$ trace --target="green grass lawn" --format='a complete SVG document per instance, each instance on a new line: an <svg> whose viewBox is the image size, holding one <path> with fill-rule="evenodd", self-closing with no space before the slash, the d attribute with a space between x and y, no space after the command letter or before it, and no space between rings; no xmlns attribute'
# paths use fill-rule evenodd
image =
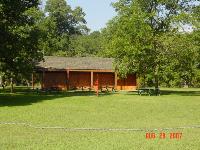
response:
<svg viewBox="0 0 200 150"><path fill-rule="evenodd" d="M86 128L92 128L133 129L156 129L195 126L200 125L200 89L163 89L161 96L139 96L135 93L129 92L112 93L108 94L102 94L97 98L94 93L71 92L43 95L18 89L15 94L10 94L0 89L0 123L6 122L27 123L34 126L45 127ZM111 150L121 149L128 150L126 149L135 150L140 149L145 150L164 149L179 149L196 150L200 149L200 128L177 129L160 131L152 131L157 137L154 139L146 139L146 133L151 131L90 131L86 130L78 131L72 131L61 129L37 129L21 125L10 125L0 124L0 149L48 149L72 149L76 150L80 149L93 150L98 149L102 150L106 149ZM182 133L182 138L178 140L169 138L169 133ZM166 135L166 139L160 139L159 134L163 131Z"/></svg>

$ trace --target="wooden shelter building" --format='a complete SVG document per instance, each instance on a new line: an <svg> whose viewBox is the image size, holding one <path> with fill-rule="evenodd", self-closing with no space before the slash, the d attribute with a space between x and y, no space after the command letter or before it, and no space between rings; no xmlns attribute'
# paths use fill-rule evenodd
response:
<svg viewBox="0 0 200 150"><path fill-rule="evenodd" d="M113 63L114 59L110 58L87 57L64 57L46 56L45 58L44 56L44 61L40 62L37 66L37 72L41 73L42 77L42 81L41 86L42 89L56 88L62 90L80 89L81 88L96 89L98 84L98 87L112 87L116 90L135 90L136 88L136 76L135 74L131 74L127 75L127 78L121 79L117 74L117 73L113 67Z"/></svg>

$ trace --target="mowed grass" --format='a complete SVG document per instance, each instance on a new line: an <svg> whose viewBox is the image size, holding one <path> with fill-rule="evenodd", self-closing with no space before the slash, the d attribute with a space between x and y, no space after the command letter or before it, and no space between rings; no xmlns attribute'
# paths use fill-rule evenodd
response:
<svg viewBox="0 0 200 150"><path fill-rule="evenodd" d="M0 122L7 122L26 123L34 126L45 127L85 128L116 129L151 129L176 128L172 130L156 131L90 131L86 130L80 131L71 131L60 129L37 129L26 126L18 125L10 125L0 124L0 149L76 149L83 149L90 150L98 149L102 150L106 149L110 150L133 149L181 149L196 150L200 149L200 128L176 129L178 127L200 126L200 89L163 89L161 96L139 96L135 93L131 92L122 92L118 93L102 94L98 97L94 93L86 92L77 92L57 93L45 95L46 94L38 94L22 90L18 90L15 94L4 93L1 89L0 98ZM182 139L170 139L170 133L182 133ZM152 132L156 134L156 139L146 139L146 132ZM160 139L159 136L162 131L166 134L166 139Z"/></svg>

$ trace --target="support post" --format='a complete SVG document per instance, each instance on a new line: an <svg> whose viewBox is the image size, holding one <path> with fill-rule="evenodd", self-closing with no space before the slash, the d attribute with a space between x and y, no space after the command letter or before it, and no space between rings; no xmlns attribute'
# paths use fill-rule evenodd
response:
<svg viewBox="0 0 200 150"><path fill-rule="evenodd" d="M67 69L67 90L69 90L70 86L70 71L71 70Z"/></svg>
<svg viewBox="0 0 200 150"><path fill-rule="evenodd" d="M43 68L42 75L42 89L44 89L44 85L45 75L45 70Z"/></svg>
<svg viewBox="0 0 200 150"><path fill-rule="evenodd" d="M94 76L93 78L94 74L92 70L91 72L91 89L93 89L93 82Z"/></svg>
<svg viewBox="0 0 200 150"><path fill-rule="evenodd" d="M117 78L118 80L117 72L115 72L115 84L114 87L116 91L117 89Z"/></svg>
<svg viewBox="0 0 200 150"><path fill-rule="evenodd" d="M96 95L99 96L99 74L97 72L97 88Z"/></svg>

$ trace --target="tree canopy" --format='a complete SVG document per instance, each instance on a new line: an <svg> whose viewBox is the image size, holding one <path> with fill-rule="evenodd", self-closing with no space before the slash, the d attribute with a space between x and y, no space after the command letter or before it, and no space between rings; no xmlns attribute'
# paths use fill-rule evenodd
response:
<svg viewBox="0 0 200 150"><path fill-rule="evenodd" d="M95 31L89 34L79 35L75 35L71 38L70 51L73 52L73 56L85 57L88 56L98 56L102 49L101 43L102 41L101 32L97 31Z"/></svg>
<svg viewBox="0 0 200 150"><path fill-rule="evenodd" d="M43 49L44 55L63 55L65 56L72 55L73 52L70 51L70 45L72 35L81 35L87 33L89 29L88 29L86 25L86 21L84 18L85 14L82 9L83 8L77 7L73 9L69 6L65 0L48 0L45 7L44 14L47 14L46 15L43 20L43 24L41 24L41 27L46 35L41 43L41 48Z"/></svg>
<svg viewBox="0 0 200 150"><path fill-rule="evenodd" d="M193 9L197 7L197 4L195 0L148 0L150 1L142 0L120 0L113 4L114 7L117 12L117 16L110 21L103 32L105 43L104 41L105 56L115 57L115 64L121 76L126 76L126 74L133 72L137 72L138 75L144 78L144 84L149 81L157 87L164 73L169 73L165 66L171 66L171 71L174 70L176 65L168 65L176 63L179 59L179 65L183 66L184 69L178 71L180 72L184 70L188 73L181 73L191 75L192 71L187 70L194 68L197 62L191 62L193 56L198 57L197 47L186 47L186 43L190 43L192 40L187 36L181 30L184 25L194 27ZM173 39L173 43L169 44L169 38ZM175 50L178 51L178 56L175 55ZM184 65L188 60L190 65ZM179 75L185 80L184 75Z"/></svg>
<svg viewBox="0 0 200 150"><path fill-rule="evenodd" d="M9 76L13 76L19 74L25 74L33 68L34 62L41 60L43 54L38 50L39 41L38 39L40 32L35 24L37 20L31 15L31 12L39 9L38 7L39 1L35 1L29 0L25 1L21 0L14 0L12 1L1 1L0 4L0 70Z"/></svg>
<svg viewBox="0 0 200 150"><path fill-rule="evenodd" d="M86 24L85 15L81 7L72 8L65 0L47 0L44 10L39 7L39 0L34 1L30 0L15 0L11 1L0 1L0 79L2 75L7 78L11 78L17 76L24 79L27 73L29 78L36 62L40 61L46 55L81 57L89 56L114 57L115 61L114 65L121 77L125 77L130 73L137 73L140 81L144 86L150 86L154 85L156 88L160 85L169 86L179 86L183 84L194 86L200 86L200 28L200 8L198 0L119 0L112 4L118 14L106 24L108 25L101 31L90 32Z"/></svg>

